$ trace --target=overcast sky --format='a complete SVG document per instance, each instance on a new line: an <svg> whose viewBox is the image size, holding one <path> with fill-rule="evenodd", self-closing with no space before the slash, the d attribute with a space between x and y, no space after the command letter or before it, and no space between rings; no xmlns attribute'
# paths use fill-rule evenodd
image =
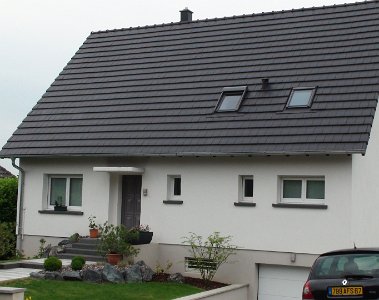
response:
<svg viewBox="0 0 379 300"><path fill-rule="evenodd" d="M40 98L84 41L91 31L159 24L179 21L179 11L187 7L193 11L193 19L202 19L265 12L308 7L348 3L356 1L320 0L272 0L266 1L244 0L220 0L216 1L208 0L133 0L0 0L0 128L0 148L5 144L17 127ZM9 159L2 159L0 163L3 167L16 174Z"/></svg>

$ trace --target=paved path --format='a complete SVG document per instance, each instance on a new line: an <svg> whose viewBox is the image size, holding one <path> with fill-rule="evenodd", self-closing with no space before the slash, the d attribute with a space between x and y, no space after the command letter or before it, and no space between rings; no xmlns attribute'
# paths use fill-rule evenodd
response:
<svg viewBox="0 0 379 300"><path fill-rule="evenodd" d="M14 280L15 279L27 278L31 272L36 272L40 271L40 269L22 268L14 268L10 269L0 270L0 286L2 281Z"/></svg>
<svg viewBox="0 0 379 300"><path fill-rule="evenodd" d="M41 271L45 258L41 258L43 259L37 259L23 260L19 263L23 263L25 267L19 268L21 267L17 267L8 269L0 269L0 286L2 281L12 280L16 279L27 278L31 272L36 272ZM71 264L71 259L61 259L63 264L61 265L66 266ZM28 268L27 265L29 263L33 265L34 265L33 267ZM38 269L36 269L35 265L39 265L42 267ZM97 262L95 262L86 262L86 264L93 264ZM19 262L15 262L13 263L17 263Z"/></svg>

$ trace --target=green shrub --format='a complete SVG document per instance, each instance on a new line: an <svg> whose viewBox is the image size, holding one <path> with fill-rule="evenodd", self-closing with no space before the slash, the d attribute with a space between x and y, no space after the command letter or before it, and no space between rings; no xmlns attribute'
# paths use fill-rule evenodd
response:
<svg viewBox="0 0 379 300"><path fill-rule="evenodd" d="M10 178L1 178L0 181L0 223L7 222L16 222L17 208L17 202L18 180L15 176Z"/></svg>
<svg viewBox="0 0 379 300"><path fill-rule="evenodd" d="M46 271L57 271L61 269L62 267L62 261L56 257L54 256L52 256L48 258L44 261L44 267Z"/></svg>
<svg viewBox="0 0 379 300"><path fill-rule="evenodd" d="M80 256L77 256L72 258L71 265L72 269L77 271L82 269L85 264L85 260L84 258Z"/></svg>
<svg viewBox="0 0 379 300"><path fill-rule="evenodd" d="M6 222L8 223L0 223L0 259L8 259L14 257L16 253L16 238L15 231L16 223L10 222Z"/></svg>

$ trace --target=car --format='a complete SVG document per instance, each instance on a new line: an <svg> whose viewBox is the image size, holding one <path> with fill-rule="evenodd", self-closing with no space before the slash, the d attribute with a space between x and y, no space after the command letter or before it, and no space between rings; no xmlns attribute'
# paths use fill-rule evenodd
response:
<svg viewBox="0 0 379 300"><path fill-rule="evenodd" d="M352 249L338 250L325 253L320 255L314 262L307 280L303 288L302 299L314 300L339 299L379 299L379 248L354 248Z"/></svg>

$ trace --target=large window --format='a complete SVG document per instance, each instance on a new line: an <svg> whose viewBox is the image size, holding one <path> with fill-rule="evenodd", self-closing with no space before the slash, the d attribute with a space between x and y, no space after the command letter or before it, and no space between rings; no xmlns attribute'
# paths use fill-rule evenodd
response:
<svg viewBox="0 0 379 300"><path fill-rule="evenodd" d="M49 187L48 200L49 206L59 205L68 207L77 208L82 206L82 186L83 178L80 176L65 176L55 175L49 177Z"/></svg>
<svg viewBox="0 0 379 300"><path fill-rule="evenodd" d="M320 204L324 203L325 199L325 177L283 177L281 179L281 203L289 203Z"/></svg>

